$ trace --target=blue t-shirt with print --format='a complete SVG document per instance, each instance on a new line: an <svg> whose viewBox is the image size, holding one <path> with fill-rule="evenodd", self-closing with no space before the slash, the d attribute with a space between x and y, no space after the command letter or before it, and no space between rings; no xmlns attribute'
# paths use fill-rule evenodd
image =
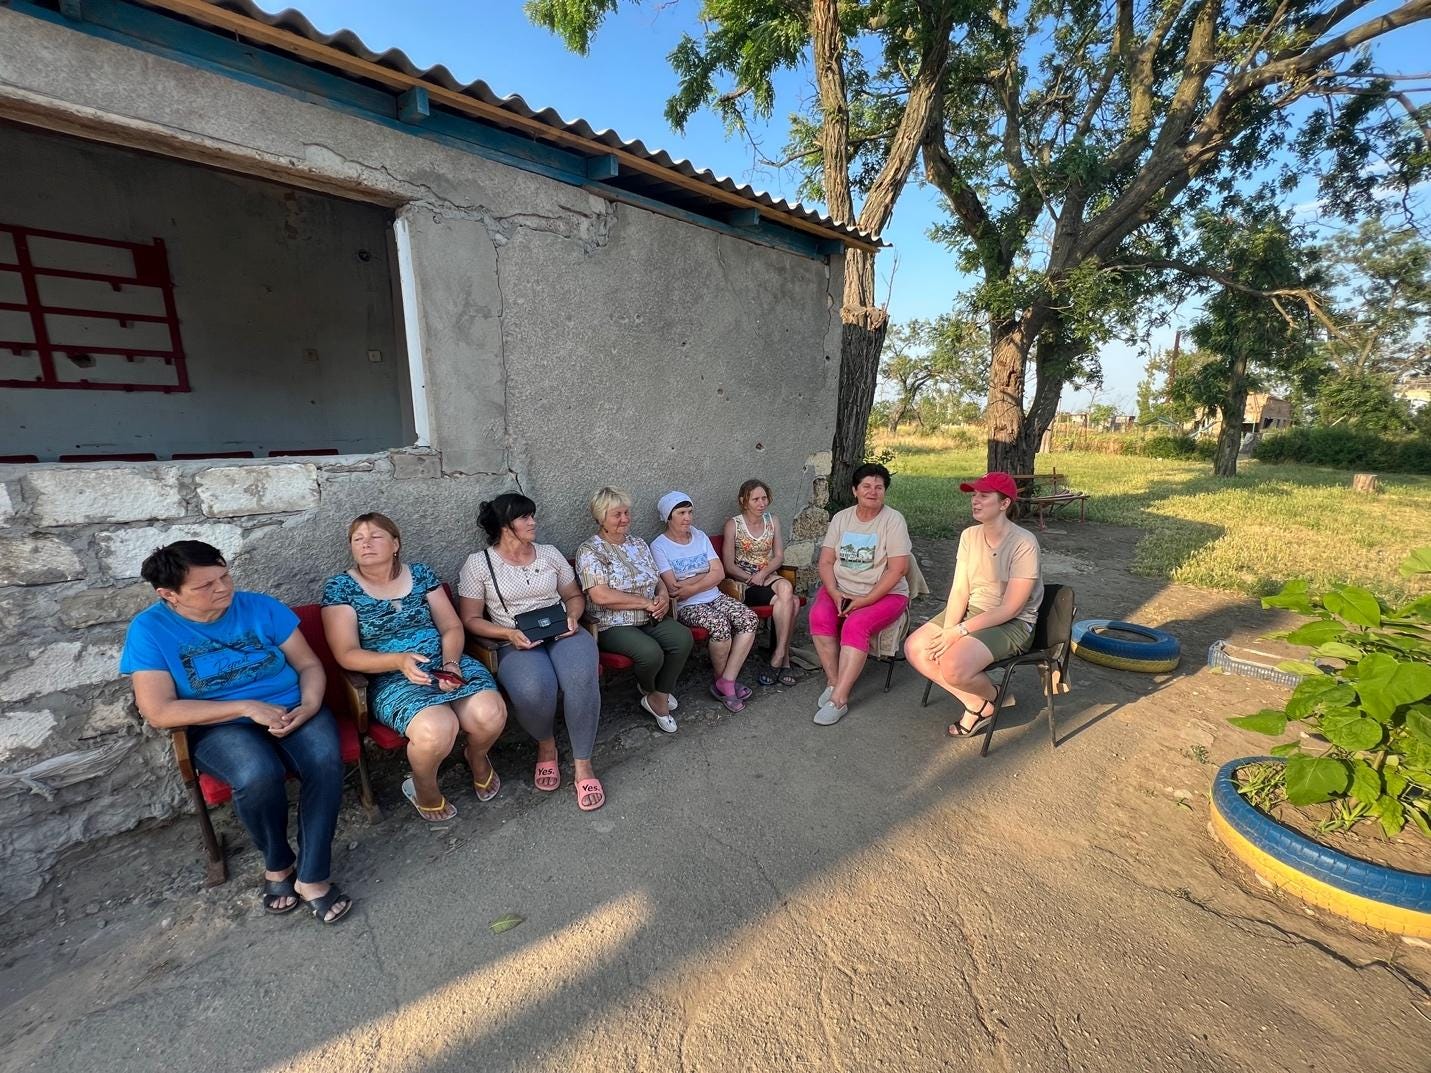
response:
<svg viewBox="0 0 1431 1073"><path fill-rule="evenodd" d="M236 591L230 608L215 622L203 623L183 618L162 601L141 612L130 624L120 660L121 674L152 670L168 671L173 680L178 698L189 700L254 700L289 708L301 701L298 673L288 662L280 647L293 633L299 622L297 615L278 600L260 593Z"/></svg>

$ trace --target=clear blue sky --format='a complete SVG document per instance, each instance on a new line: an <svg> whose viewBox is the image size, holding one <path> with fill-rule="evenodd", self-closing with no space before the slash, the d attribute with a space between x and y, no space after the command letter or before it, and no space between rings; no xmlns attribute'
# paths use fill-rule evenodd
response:
<svg viewBox="0 0 1431 1073"><path fill-rule="evenodd" d="M727 140L721 124L705 112L693 117L683 135L670 130L662 111L676 81L665 58L685 31L699 37L695 0L662 3L650 0L638 7L625 3L606 21L587 58L570 53L556 37L529 24L519 0L410 0L400 5L388 0L292 0L322 32L352 29L375 51L399 47L419 66L443 64L461 81L483 80L498 94L519 94L534 108L552 107L567 119L584 118L597 129L611 128L628 140L635 139L773 195L796 201L796 173L755 166L751 146L741 139ZM910 184L884 237L894 248L879 255L880 297L888 295L891 314L896 320L936 316L950 309L954 295L969 284L955 272L949 252L926 237L927 229L941 217L934 192ZM767 157L780 157L787 115L815 93L805 74L791 74L779 82L780 97L772 124L755 135ZM1105 400L1132 403L1144 360L1130 348L1115 344L1104 349ZM1431 43L1423 25L1396 34L1381 58L1389 70L1409 70L1419 62L1414 37L1423 53ZM1077 408L1088 396L1065 391L1064 407ZM1172 330L1153 338L1154 345L1169 345ZM280 7L274 0L256 0L269 11Z"/></svg>

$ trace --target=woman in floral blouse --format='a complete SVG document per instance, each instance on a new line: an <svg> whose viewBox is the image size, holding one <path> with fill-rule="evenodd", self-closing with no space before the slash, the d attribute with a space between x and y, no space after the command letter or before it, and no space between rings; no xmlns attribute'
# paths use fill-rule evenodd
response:
<svg viewBox="0 0 1431 1073"><path fill-rule="evenodd" d="M628 656L635 663L635 673L642 695L640 704L666 733L674 733L678 727L671 713L678 707L672 691L694 645L690 630L675 619L652 552L644 540L630 535L632 499L626 492L606 486L594 493L589 505L599 531L577 548L576 570L587 599L586 617L596 628L599 649Z"/></svg>

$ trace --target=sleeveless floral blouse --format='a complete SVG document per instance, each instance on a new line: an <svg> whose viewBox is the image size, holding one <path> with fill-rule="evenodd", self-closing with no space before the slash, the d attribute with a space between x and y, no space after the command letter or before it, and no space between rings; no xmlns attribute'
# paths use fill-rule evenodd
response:
<svg viewBox="0 0 1431 1073"><path fill-rule="evenodd" d="M752 535L746 527L743 514L735 515L733 558L737 566L747 573L756 573L766 565L774 555L775 532L770 513L762 513L763 534L758 537Z"/></svg>

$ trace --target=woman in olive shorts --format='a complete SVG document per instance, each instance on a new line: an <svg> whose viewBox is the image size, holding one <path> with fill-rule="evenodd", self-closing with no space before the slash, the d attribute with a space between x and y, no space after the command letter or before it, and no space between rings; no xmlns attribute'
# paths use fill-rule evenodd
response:
<svg viewBox="0 0 1431 1073"><path fill-rule="evenodd" d="M912 634L906 641L905 652L912 667L962 701L966 711L959 721L948 728L950 736L971 736L985 729L994 712L992 702L998 690L984 671L990 664L1028 650L1043 594L1038 543L1034 534L1013 523L1018 511L1017 488L1009 473L992 472L974 482L961 484L961 491L972 493L971 514L977 524L967 527L961 535L950 594L944 611Z"/></svg>

